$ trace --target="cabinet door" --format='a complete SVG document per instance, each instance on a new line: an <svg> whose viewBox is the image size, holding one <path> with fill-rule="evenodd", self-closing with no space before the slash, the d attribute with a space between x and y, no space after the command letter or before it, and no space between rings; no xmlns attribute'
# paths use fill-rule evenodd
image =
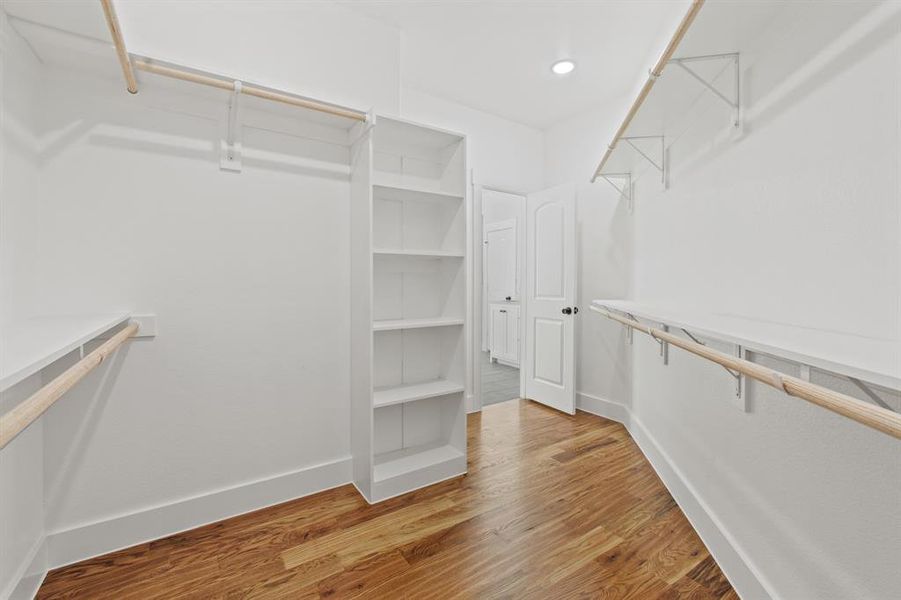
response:
<svg viewBox="0 0 901 600"><path fill-rule="evenodd" d="M507 312L504 306L495 305L491 305L490 348L491 358L506 360L508 337L508 331Z"/></svg>
<svg viewBox="0 0 901 600"><path fill-rule="evenodd" d="M506 307L506 331L507 335L505 347L506 352L505 356L505 360L512 364L519 365L520 327L520 311L519 306L510 305Z"/></svg>

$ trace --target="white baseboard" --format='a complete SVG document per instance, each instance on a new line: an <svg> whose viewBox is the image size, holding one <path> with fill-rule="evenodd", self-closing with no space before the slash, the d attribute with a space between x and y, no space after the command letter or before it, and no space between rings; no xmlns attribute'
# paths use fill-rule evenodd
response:
<svg viewBox="0 0 901 600"><path fill-rule="evenodd" d="M576 392L576 409L622 423L628 428L631 418L629 408L625 405L582 392Z"/></svg>
<svg viewBox="0 0 901 600"><path fill-rule="evenodd" d="M643 425L640 420L632 416L628 428L630 434L667 488L736 591L743 600L769 600L777 597L768 584L729 532L708 505Z"/></svg>
<svg viewBox="0 0 901 600"><path fill-rule="evenodd" d="M49 569L55 568L192 529L204 525L350 483L352 479L352 458L345 458L194 497L130 514L50 534L47 540Z"/></svg>
<svg viewBox="0 0 901 600"><path fill-rule="evenodd" d="M704 543L742 600L772 599L777 597L766 581L713 512L640 421L631 414L630 408L622 404L581 392L577 396L577 409L622 423L647 459Z"/></svg>
<svg viewBox="0 0 901 600"><path fill-rule="evenodd" d="M35 596L48 571L47 562L47 545L45 537L41 537L35 544L23 561L19 571L13 578L7 588L0 594L0 598L7 600L32 600Z"/></svg>

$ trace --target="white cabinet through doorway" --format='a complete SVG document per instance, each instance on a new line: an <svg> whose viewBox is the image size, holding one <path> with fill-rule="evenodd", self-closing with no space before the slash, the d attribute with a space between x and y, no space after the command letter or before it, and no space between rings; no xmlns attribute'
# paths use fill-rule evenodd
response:
<svg viewBox="0 0 901 600"><path fill-rule="evenodd" d="M519 334L520 322L520 308L518 304L490 304L490 339L489 343L491 360L512 366L519 366L519 356L520 338Z"/></svg>

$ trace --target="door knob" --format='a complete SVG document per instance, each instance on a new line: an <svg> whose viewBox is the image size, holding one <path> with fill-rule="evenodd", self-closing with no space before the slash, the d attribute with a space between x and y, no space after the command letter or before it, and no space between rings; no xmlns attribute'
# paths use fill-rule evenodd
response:
<svg viewBox="0 0 901 600"><path fill-rule="evenodd" d="M507 301L511 301L512 297L510 296L506 296L505 299Z"/></svg>
<svg viewBox="0 0 901 600"><path fill-rule="evenodd" d="M572 308L568 307L566 307L562 309L562 313L566 315L569 315L573 313L573 312Z"/></svg>

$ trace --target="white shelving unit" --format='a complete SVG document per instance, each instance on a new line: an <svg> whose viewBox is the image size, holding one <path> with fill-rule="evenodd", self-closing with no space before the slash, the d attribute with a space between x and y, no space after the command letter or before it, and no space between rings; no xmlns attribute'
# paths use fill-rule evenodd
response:
<svg viewBox="0 0 901 600"><path fill-rule="evenodd" d="M466 472L466 419L465 415L467 335L467 212L465 140L464 136L379 115L353 148L351 217L352 225L352 337L352 439L355 485L370 502L377 502Z"/></svg>

